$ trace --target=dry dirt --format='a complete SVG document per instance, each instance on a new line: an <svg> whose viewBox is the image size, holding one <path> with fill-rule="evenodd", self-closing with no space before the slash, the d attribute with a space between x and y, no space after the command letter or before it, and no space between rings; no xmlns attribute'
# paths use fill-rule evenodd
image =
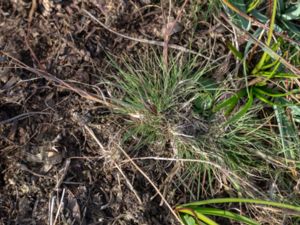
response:
<svg viewBox="0 0 300 225"><path fill-rule="evenodd" d="M110 28L134 37L164 41L161 32L164 22L163 14L167 7L162 10L166 1L162 4L149 0L132 1L118 0L91 0L87 1L75 0L0 0L0 49L4 54L0 54L0 224L76 224L176 224L175 220L143 176L135 170L123 156L104 153L91 135L95 134L106 150L113 152L117 147L111 142L122 126L106 106L81 96L68 88L34 71L46 71L54 76L96 96L106 94L100 79L109 71L107 52L113 56L141 54L149 46L125 39L106 30L83 13L84 8ZM146 161L139 164L158 187L162 187L169 171L173 168L169 163ZM184 45L190 40L188 35L193 26L187 19L179 33L174 35L169 42ZM204 44L205 31L210 27L204 24L196 34L195 49ZM180 201L184 201L184 193L178 192L176 199L172 193L167 198L173 206ZM176 15L180 7L174 7L172 12ZM119 164L119 170L114 162Z"/></svg>

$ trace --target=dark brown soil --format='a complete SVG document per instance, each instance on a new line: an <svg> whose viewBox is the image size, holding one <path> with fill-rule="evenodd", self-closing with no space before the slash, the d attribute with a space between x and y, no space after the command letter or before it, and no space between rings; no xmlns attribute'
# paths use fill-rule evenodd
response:
<svg viewBox="0 0 300 225"><path fill-rule="evenodd" d="M92 124L92 130L105 148L112 148L110 140L119 130L121 126L105 106L83 98L67 88L23 68L11 56L35 70L46 71L56 77L75 85L80 89L96 94L98 90L105 91L101 85L101 78L109 68L107 62L107 53L117 56L140 54L146 46L117 36L98 25L81 12L84 8L112 29L137 37L162 40L161 30L164 23L162 11L158 6L163 7L164 3L153 7L154 1L92 0L87 1L73 0L0 0L0 48L5 54L0 55L0 215L0 224L55 224L92 224L176 224L174 219L165 206L160 204L160 199L144 177L125 161L119 165L141 200L139 201L111 159L101 152L98 146L85 128L85 124ZM158 187L163 184L168 172L172 167L167 163L145 162L141 166ZM178 43L186 38L189 32L188 25L185 30L172 38L171 42ZM32 2L37 2L37 9L32 8ZM194 47L201 42L201 34ZM174 207L176 203L174 199L169 201ZM124 156L118 156L121 163ZM31 19L30 10L34 11ZM175 6L174 13L179 10Z"/></svg>

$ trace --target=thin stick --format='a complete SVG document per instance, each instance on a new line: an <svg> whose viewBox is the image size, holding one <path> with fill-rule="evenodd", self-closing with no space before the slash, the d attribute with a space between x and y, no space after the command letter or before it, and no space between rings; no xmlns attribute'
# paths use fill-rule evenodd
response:
<svg viewBox="0 0 300 225"><path fill-rule="evenodd" d="M33 16L37 8L37 0L32 0L32 2L30 10L28 17L28 20L29 24L32 22Z"/></svg>
<svg viewBox="0 0 300 225"><path fill-rule="evenodd" d="M4 120L0 121L0 125L4 125L3 124L12 122L16 120L19 120L24 119L31 116L36 115L51 115L51 113L43 112L28 112L26 113L20 114L14 117Z"/></svg>
<svg viewBox="0 0 300 225"><path fill-rule="evenodd" d="M132 165L140 172L151 185L155 190L159 196L160 196L162 200L169 209L170 211L176 219L180 224L183 224L176 213L175 212L165 198L160 191L153 182L141 168L137 165L123 149L119 146L118 146L120 150L125 156Z"/></svg>
<svg viewBox="0 0 300 225"><path fill-rule="evenodd" d="M122 170L117 163L114 163L116 168L118 169L121 174L124 178L126 182L126 183L131 191L133 192L137 199L140 204L142 204L142 201L132 185Z"/></svg>
<svg viewBox="0 0 300 225"><path fill-rule="evenodd" d="M97 144L100 148L102 154L105 154L106 150L104 148L102 144L95 135L91 128L90 128L86 125L84 125L84 127L88 132L92 138L96 141Z"/></svg>
<svg viewBox="0 0 300 225"><path fill-rule="evenodd" d="M55 200L55 196L52 196L49 201L49 225L53 225L53 212Z"/></svg>
<svg viewBox="0 0 300 225"><path fill-rule="evenodd" d="M129 189L133 192L137 199L140 204L142 204L142 201L137 193L134 188L129 181L129 180L124 173L118 164L114 161L112 161L114 165L119 171L125 180L126 183ZM84 125L84 127L88 132L95 142L97 143L101 150L102 154L110 154L105 149L99 140L94 133L91 128L90 128L86 125Z"/></svg>
<svg viewBox="0 0 300 225"><path fill-rule="evenodd" d="M65 193L65 187L62 192L62 196L61 197L59 206L57 210L57 211L53 224L54 225L56 224L57 220L63 204L63 201Z"/></svg>

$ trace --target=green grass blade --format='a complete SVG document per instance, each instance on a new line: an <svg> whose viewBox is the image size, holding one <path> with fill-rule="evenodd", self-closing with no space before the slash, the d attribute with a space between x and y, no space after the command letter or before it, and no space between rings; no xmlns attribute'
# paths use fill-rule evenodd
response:
<svg viewBox="0 0 300 225"><path fill-rule="evenodd" d="M247 57L251 49L251 46L255 43L252 39L248 40L244 51L243 66L243 74L245 78L246 84L247 86L247 82L249 69L248 70L249 66L247 60L248 57ZM263 35L264 32L263 29L259 28L254 32L253 36L257 39L260 40Z"/></svg>
<svg viewBox="0 0 300 225"><path fill-rule="evenodd" d="M293 123L292 123L291 119L286 113L285 107L284 107L276 105L273 107L274 109L275 115L276 117L280 135L281 141L283 148L283 153L286 159L297 159L299 156L300 142L298 133L297 129ZM277 99L276 104L278 102L281 104L287 103L285 99Z"/></svg>
<svg viewBox="0 0 300 225"><path fill-rule="evenodd" d="M273 34L275 21L277 5L277 0L274 0L273 3L272 14L270 24L270 28L269 30L267 39L266 44L268 46L270 46ZM256 74L259 70L260 72L261 67L264 65L266 57L267 57L267 53L265 52L264 52L260 60L253 70L252 73L252 74Z"/></svg>
<svg viewBox="0 0 300 225"><path fill-rule="evenodd" d="M197 207L202 205L215 204L237 203L245 203L254 204L271 206L279 208L287 209L295 211L300 213L300 207L288 204L270 201L263 200L257 199L236 198L235 198L219 198L215 199L212 199L194 202L181 205L177 207L179 209L185 207Z"/></svg>
<svg viewBox="0 0 300 225"><path fill-rule="evenodd" d="M226 43L226 44L229 49L237 59L242 60L243 60L243 54L239 51L229 42Z"/></svg>
<svg viewBox="0 0 300 225"><path fill-rule="evenodd" d="M300 107L296 105L291 105L293 106L289 106L290 111L291 109L291 114L293 118L294 121L298 123L300 123Z"/></svg>
<svg viewBox="0 0 300 225"><path fill-rule="evenodd" d="M258 10L253 10L251 13L253 17L257 19L258 20L263 23L268 23L266 22L270 19L265 15L263 14Z"/></svg>
<svg viewBox="0 0 300 225"><path fill-rule="evenodd" d="M262 2L261 0L255 0L253 1L252 1L249 5L247 9L247 13L248 13L257 8Z"/></svg>
<svg viewBox="0 0 300 225"><path fill-rule="evenodd" d="M271 62L271 63L266 65L261 68L261 70L264 70L269 69L275 66L279 63L280 63L279 60L275 60L277 61Z"/></svg>
<svg viewBox="0 0 300 225"><path fill-rule="evenodd" d="M271 56L268 54L267 53L265 60L265 62L261 69L262 70L264 70L272 67L274 67L272 66L276 64L278 60L274 60L273 63L266 64L271 60ZM272 51L277 52L280 47L283 43L283 39L279 37L277 40L277 42L276 42L270 47Z"/></svg>
<svg viewBox="0 0 300 225"><path fill-rule="evenodd" d="M180 208L182 209L178 209L178 212L187 214L192 216L196 216L198 220L202 221L203 222L208 225L220 225L214 221L200 212L195 211L194 209L186 208Z"/></svg>
<svg viewBox="0 0 300 225"><path fill-rule="evenodd" d="M287 121L285 117L285 112L283 108L275 105L274 108L275 115L276 117L279 130L280 136L281 141L284 154L286 154L288 151L288 144L286 138L286 134L289 133L289 125L286 123ZM290 158L293 154L290 154L286 156Z"/></svg>
<svg viewBox="0 0 300 225"><path fill-rule="evenodd" d="M239 10L244 13L246 13L247 10L247 6L245 0L223 0L223 4L224 2L227 7L225 7L225 9L230 16L232 21L239 26L246 30L249 30L250 28L250 24L252 24L248 20L237 13L235 11L233 8L233 7Z"/></svg>
<svg viewBox="0 0 300 225"><path fill-rule="evenodd" d="M254 91L254 93L255 97L256 97L261 101L271 106L275 106L284 107L295 105L292 103L281 104L277 102L275 103L270 100L267 99L267 96L264 95L256 91ZM277 99L283 98L281 97L277 97Z"/></svg>
<svg viewBox="0 0 300 225"><path fill-rule="evenodd" d="M227 107L231 107L232 105L236 105L238 101L237 95L236 97L235 95L231 97L230 98L223 101L214 107L213 111L216 112L222 109L223 108Z"/></svg>
<svg viewBox="0 0 300 225"><path fill-rule="evenodd" d="M265 70L273 67L277 64L278 64L279 60L275 60L277 61L273 61L272 63L265 65L261 68L261 70ZM259 75L257 74L256 74L257 76Z"/></svg>
<svg viewBox="0 0 300 225"><path fill-rule="evenodd" d="M255 91L257 90L254 90L254 94L256 98L257 98L261 101L269 105L274 106L275 104L271 101L266 98L266 97L261 94L257 92Z"/></svg>
<svg viewBox="0 0 300 225"><path fill-rule="evenodd" d="M249 225L260 225L259 223L245 216L240 215L236 213L230 212L230 211L213 208L198 208L194 210L196 213L199 212L205 215L222 217L225 218L229 219L242 223Z"/></svg>
<svg viewBox="0 0 300 225"><path fill-rule="evenodd" d="M277 62L274 66L273 70L271 72L268 77L268 79L274 78L273 77L277 71L280 65L281 65L279 60L275 61Z"/></svg>
<svg viewBox="0 0 300 225"><path fill-rule="evenodd" d="M251 88L250 90L248 100L244 106L235 114L225 123L228 124L229 124L237 121L245 115L252 105L253 103L253 93Z"/></svg>
<svg viewBox="0 0 300 225"><path fill-rule="evenodd" d="M236 106L238 102L238 99L237 101L229 105L228 106L225 112L225 115L228 116L233 110Z"/></svg>
<svg viewBox="0 0 300 225"><path fill-rule="evenodd" d="M284 13L285 7L284 1L286 0L278 0L278 12L281 16L282 13Z"/></svg>
<svg viewBox="0 0 300 225"><path fill-rule="evenodd" d="M247 92L246 93L246 89L244 89L240 90L240 91L236 93L228 99L225 100L218 104L214 107L213 111L216 112L222 109L223 108L227 107L232 108L232 106L235 106L240 98L245 96Z"/></svg>
<svg viewBox="0 0 300 225"><path fill-rule="evenodd" d="M290 79L294 78L298 78L300 77L295 74L291 73L277 73L272 77L277 78L286 78ZM269 72L265 72L256 74L256 76L262 76L269 77L271 73L272 72L267 71Z"/></svg>
<svg viewBox="0 0 300 225"><path fill-rule="evenodd" d="M298 40L300 40L300 26L298 25L297 25L291 21L283 20L281 20L280 23L283 28L288 32L289 36L290 36Z"/></svg>
<svg viewBox="0 0 300 225"><path fill-rule="evenodd" d="M300 1L297 1L299 2L294 5L293 5L285 11L285 13L281 15L281 17L287 20L298 20L300 17Z"/></svg>
<svg viewBox="0 0 300 225"><path fill-rule="evenodd" d="M185 225L197 225L197 224L194 218L192 218L194 217L188 214L180 214L180 218L181 220L184 224Z"/></svg>
<svg viewBox="0 0 300 225"><path fill-rule="evenodd" d="M300 92L300 89L296 89L285 93L274 93L271 89L265 88L260 88L254 87L254 91L257 93L264 95L266 95L272 97L284 97L288 96L292 94L295 94Z"/></svg>
<svg viewBox="0 0 300 225"><path fill-rule="evenodd" d="M283 44L283 40L280 36L277 40L278 41L271 46L271 50L275 52L278 51L279 47ZM265 63L268 63L270 61L271 57L268 53L265 60ZM265 70L267 66L268 69L269 68L273 66L270 66L272 63L271 64L267 65L263 65L261 69L261 70ZM277 60L276 59L273 63L275 64L276 64Z"/></svg>

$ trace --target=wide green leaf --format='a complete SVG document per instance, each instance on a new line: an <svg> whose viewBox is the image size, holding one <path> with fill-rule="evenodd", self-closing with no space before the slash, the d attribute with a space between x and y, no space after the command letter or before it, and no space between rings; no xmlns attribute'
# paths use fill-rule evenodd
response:
<svg viewBox="0 0 300 225"><path fill-rule="evenodd" d="M300 40L300 26L296 24L291 21L286 20L282 19L283 20L280 20L281 27L285 30L286 30L289 35L290 36L295 39Z"/></svg>
<svg viewBox="0 0 300 225"><path fill-rule="evenodd" d="M283 93L277 92L272 90L272 89L265 87L257 88L259 87L254 87L254 90L260 94L265 95L272 97L283 97L288 96L292 94L295 94L300 92L300 89L297 89Z"/></svg>
<svg viewBox="0 0 300 225"><path fill-rule="evenodd" d="M197 224L194 218L192 218L194 217L188 214L181 214L180 217L182 221L185 225L197 225Z"/></svg>
<svg viewBox="0 0 300 225"><path fill-rule="evenodd" d="M216 112L222 109L222 108L233 109L232 107L234 107L237 103L239 99L243 97L247 94L246 89L243 89L238 92L234 94L234 95L218 104L214 107L213 111ZM231 113L228 111L227 109L227 113Z"/></svg>
<svg viewBox="0 0 300 225"><path fill-rule="evenodd" d="M262 200L258 199L236 198L217 198L215 199L211 199L193 202L181 205L176 208L178 209L188 207L196 207L211 204L215 204L234 203L246 203L262 205L266 205L275 207L280 208L292 210L299 213L296 214L299 215L300 209L300 207L289 204L282 203L278 202Z"/></svg>
<svg viewBox="0 0 300 225"><path fill-rule="evenodd" d="M261 225L256 221L251 219L251 218L229 211L216 208L208 208L203 206L207 205L216 204L237 203L241 203L263 205L284 209L290 210L290 213L294 212L294 215L300 216L300 207L289 204L271 201L267 201L258 199L234 198L218 198L214 199L211 199L194 202L183 204L176 207L176 211L178 212L182 219L184 214L189 215L206 224L211 225L219 225L207 216L216 216L226 218L238 222L249 225ZM189 219L189 217L184 217L191 223L184 223L187 225L194 225L194 221Z"/></svg>
<svg viewBox="0 0 300 225"><path fill-rule="evenodd" d="M298 150L295 153L295 149L293 146L299 146L295 148L298 149L300 148L300 142L297 130L294 125L290 120L289 116L286 114L285 107L284 107L276 105L273 106L278 126L282 145L283 151L282 151L286 158L291 159L297 159L299 154ZM278 102L281 104L285 104L287 100L281 99L277 99L277 100L276 104Z"/></svg>
<svg viewBox="0 0 300 225"><path fill-rule="evenodd" d="M249 218L236 213L235 213L225 210L213 208L204 208L200 207L195 210L196 213L199 212L205 215L216 216L217 216L229 219L242 223L249 225L260 225L259 223Z"/></svg>
<svg viewBox="0 0 300 225"><path fill-rule="evenodd" d="M261 0L255 0L251 1L247 8L247 13L248 13L257 8L263 1Z"/></svg>
<svg viewBox="0 0 300 225"><path fill-rule="evenodd" d="M263 14L259 11L255 9L256 10L254 10L251 12L252 16L262 23L265 24L269 21L269 18L265 15ZM275 24L274 25L274 31L278 32L282 32L283 30L279 25Z"/></svg>
<svg viewBox="0 0 300 225"><path fill-rule="evenodd" d="M295 20L300 19L300 1L297 1L299 2L289 8L281 15L282 17L283 18L287 20Z"/></svg>
<svg viewBox="0 0 300 225"><path fill-rule="evenodd" d="M249 94L248 99L245 105L242 106L240 110L231 117L226 123L227 124L233 123L237 121L245 115L252 105L253 103L253 93L251 88Z"/></svg>
<svg viewBox="0 0 300 225"><path fill-rule="evenodd" d="M229 49L237 59L242 60L243 58L243 54L239 51L229 42L226 43L226 44Z"/></svg>
<svg viewBox="0 0 300 225"><path fill-rule="evenodd" d="M270 27L268 33L267 39L265 44L269 47L271 44L272 39L275 25L275 20L277 9L277 0L273 0L272 13L270 23ZM262 66L264 66L265 61L266 61L268 53L265 50L259 61L254 68L252 72L254 74L261 70Z"/></svg>
<svg viewBox="0 0 300 225"><path fill-rule="evenodd" d="M300 123L300 106L294 105L288 107L291 111L292 116L294 121L298 123Z"/></svg>
<svg viewBox="0 0 300 225"><path fill-rule="evenodd" d="M179 211L178 212L187 214L192 216L196 216L198 220L203 222L208 225L220 225L214 221L200 212L198 211L193 210L195 209L185 208L181 208L177 210Z"/></svg>
<svg viewBox="0 0 300 225"><path fill-rule="evenodd" d="M249 31L251 22L249 21L245 18L241 16L235 12L234 12L226 6L225 5L225 9L230 16L232 21L237 25L242 28ZM243 13L246 13L247 11L247 5L245 1L246 0L229 0L227 1Z"/></svg>

